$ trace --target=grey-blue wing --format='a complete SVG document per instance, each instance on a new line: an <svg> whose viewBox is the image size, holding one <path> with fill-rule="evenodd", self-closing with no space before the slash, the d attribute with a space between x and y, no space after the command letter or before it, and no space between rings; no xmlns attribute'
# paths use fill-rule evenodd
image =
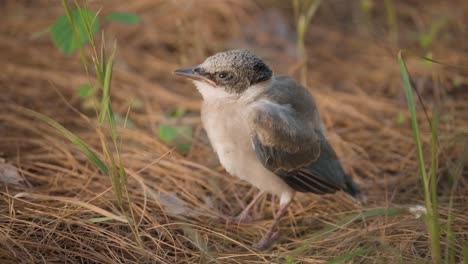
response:
<svg viewBox="0 0 468 264"><path fill-rule="evenodd" d="M359 187L354 183L350 177L346 175L334 151L324 137L321 134L319 143L320 149L319 157L308 156L309 161L307 164L307 157L307 153L290 153L283 151L279 148L272 146L266 146L261 143L257 136L254 137L253 142L254 148L258 159L262 162L265 167L276 174L292 188L300 192L311 192L317 194L335 193L337 191L342 190L354 196L360 193ZM299 168L296 166L301 163L305 165Z"/></svg>
<svg viewBox="0 0 468 264"><path fill-rule="evenodd" d="M316 111L312 105L309 113L299 113L290 105L282 105L269 101L258 104L249 117L249 124L252 135L252 143L257 157L267 169L275 173L292 188L301 192L310 192L318 194L333 193L342 190L354 196L360 192L359 188L344 171L334 151L321 132L320 125L316 123L318 118L313 118Z"/></svg>

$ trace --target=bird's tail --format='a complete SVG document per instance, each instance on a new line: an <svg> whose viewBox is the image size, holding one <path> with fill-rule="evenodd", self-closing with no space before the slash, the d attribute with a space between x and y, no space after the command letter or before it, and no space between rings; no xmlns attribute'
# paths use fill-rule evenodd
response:
<svg viewBox="0 0 468 264"><path fill-rule="evenodd" d="M365 203L367 200L366 196L363 194L360 188L353 180L349 175L345 175L346 183L346 187L344 190L345 192L349 194L357 200L361 202L361 203Z"/></svg>

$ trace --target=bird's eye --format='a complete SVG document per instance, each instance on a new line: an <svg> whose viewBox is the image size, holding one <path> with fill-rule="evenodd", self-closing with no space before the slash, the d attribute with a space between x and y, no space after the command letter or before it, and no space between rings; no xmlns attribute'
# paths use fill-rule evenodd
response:
<svg viewBox="0 0 468 264"><path fill-rule="evenodd" d="M228 73L224 72L220 72L219 74L218 72L218 77L222 79L225 79L228 75Z"/></svg>

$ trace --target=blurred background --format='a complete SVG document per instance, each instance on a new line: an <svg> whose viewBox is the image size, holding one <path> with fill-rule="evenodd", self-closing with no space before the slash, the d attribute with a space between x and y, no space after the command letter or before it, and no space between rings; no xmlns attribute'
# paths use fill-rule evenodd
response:
<svg viewBox="0 0 468 264"><path fill-rule="evenodd" d="M437 192L442 226L450 223L450 234L441 238L441 252L451 263L462 262L464 252L468 255L467 172L466 168L468 123L468 41L468 1L368 0L289 1L269 0L245 1L172 0L96 1L78 2L99 17L99 26L93 29L97 50L103 45L109 55L116 46L110 96L118 133L118 153L102 151L103 142L111 141L110 132L97 121L95 107L101 95L92 63L93 47L86 42L82 55L88 58L88 72L84 69L78 45L71 42L73 32L64 26L65 12L61 1L4 1L0 3L0 60L3 66L0 72L0 177L2 202L0 206L0 258L11 263L20 258L24 262L147 263L246 263L279 262L324 263L342 256L357 263L414 263L431 259L429 237L424 221L405 211L395 218L387 211L379 211L374 218L355 222L316 237L312 236L347 215L372 208L406 208L424 204L424 195L406 95L397 58L398 50L408 50L404 57L414 91L422 145L428 168L431 152L437 157ZM216 52L240 48L252 50L263 58L276 73L288 74L305 85L314 95L329 133L328 137L349 174L362 186L368 197L368 204L363 207L354 203L344 194L325 196L299 195L281 225L284 235L272 252L257 255L249 251L239 253L234 248L247 246L259 239L270 223L271 212L278 208L273 197L265 196L254 211L267 215L266 220L250 224L231 225L210 219L220 213L236 214L257 191L248 184L230 176L220 167L202 128L199 114L201 97L191 83L172 74L175 69L198 64ZM128 206L138 224L133 226L118 217L123 207L111 189L115 184L57 129L27 113L23 107L42 113L80 137L100 157L108 161L118 154L128 177ZM431 120L436 108L439 118L437 151L431 151Z"/></svg>

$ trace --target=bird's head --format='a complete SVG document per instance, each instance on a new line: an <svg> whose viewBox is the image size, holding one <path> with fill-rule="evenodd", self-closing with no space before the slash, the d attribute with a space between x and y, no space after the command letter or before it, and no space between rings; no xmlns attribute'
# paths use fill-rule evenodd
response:
<svg viewBox="0 0 468 264"><path fill-rule="evenodd" d="M265 81L270 79L272 75L272 71L263 61L263 60L252 52L247 50L232 50L221 52L209 57L201 64L194 67L177 69L174 74L194 80L197 85L202 83L205 87L208 85L210 89L221 89L230 94L241 94L251 86L260 82Z"/></svg>

